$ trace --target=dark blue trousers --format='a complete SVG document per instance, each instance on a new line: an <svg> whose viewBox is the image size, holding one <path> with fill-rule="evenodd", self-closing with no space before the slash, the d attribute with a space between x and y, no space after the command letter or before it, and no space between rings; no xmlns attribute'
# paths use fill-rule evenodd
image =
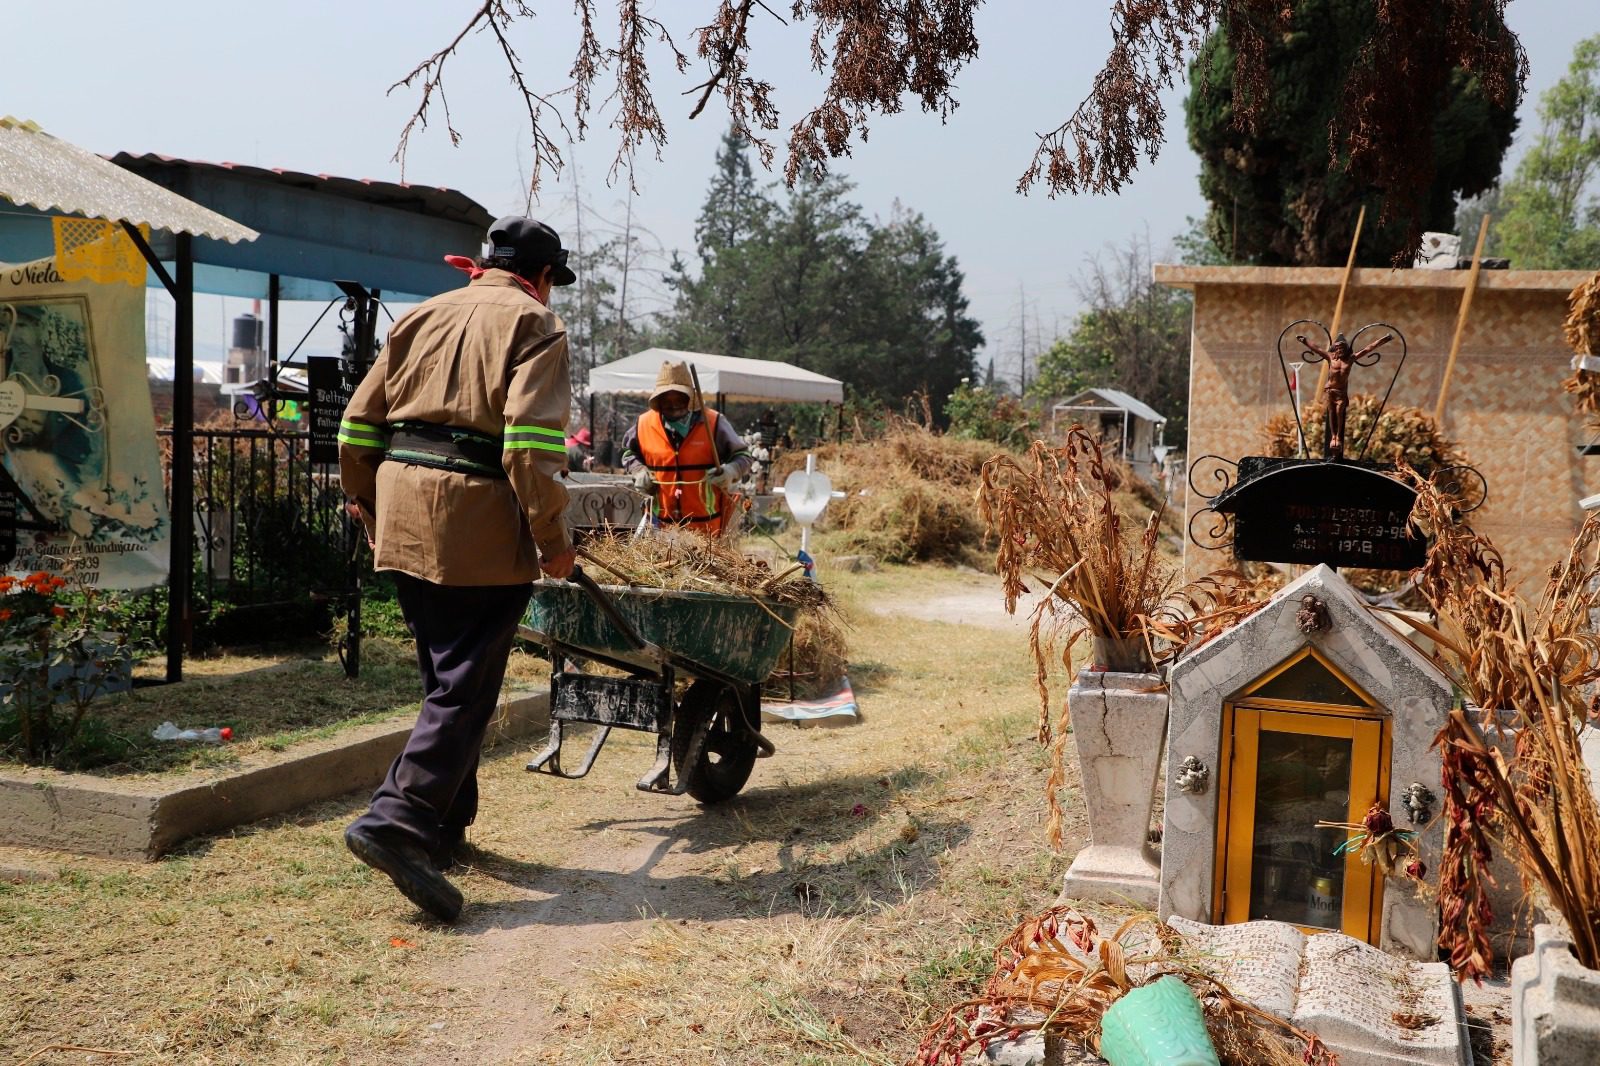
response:
<svg viewBox="0 0 1600 1066"><path fill-rule="evenodd" d="M478 798L476 774L482 742L497 705L515 629L532 594L529 585L471 587L438 585L396 571L394 577L403 614L415 638L425 698L406 746L371 800L370 809L353 824L368 830L400 832L431 852L443 833L459 832L475 820Z"/></svg>

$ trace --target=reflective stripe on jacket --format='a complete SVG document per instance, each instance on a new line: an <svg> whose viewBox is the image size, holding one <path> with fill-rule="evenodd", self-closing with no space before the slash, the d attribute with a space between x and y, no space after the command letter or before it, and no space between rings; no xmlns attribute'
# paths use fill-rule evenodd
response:
<svg viewBox="0 0 1600 1066"><path fill-rule="evenodd" d="M653 512L660 521L689 525L713 535L721 534L726 518L728 498L725 492L707 481L708 472L717 466L717 458L713 442L718 416L714 410L704 409L690 427L687 434L675 449L659 411L651 410L641 414L638 425L638 444L643 462L657 482Z"/></svg>

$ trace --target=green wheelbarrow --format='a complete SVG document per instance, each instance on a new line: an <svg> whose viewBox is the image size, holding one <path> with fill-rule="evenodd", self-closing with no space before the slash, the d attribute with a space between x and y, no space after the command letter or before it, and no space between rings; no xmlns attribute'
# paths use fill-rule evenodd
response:
<svg viewBox="0 0 1600 1066"><path fill-rule="evenodd" d="M520 634L549 648L552 667L550 739L526 769L574 780L588 774L613 727L652 732L658 736L656 762L636 785L640 790L690 796L707 805L727 800L744 788L757 758L775 754L774 744L760 733L760 692L788 645L796 608L749 597L643 587L599 586L578 567L569 581L537 580ZM562 767L563 728L569 722L599 726L580 765L570 771ZM625 677L584 673L578 664L594 661L624 672ZM690 681L680 699L676 694L679 681Z"/></svg>

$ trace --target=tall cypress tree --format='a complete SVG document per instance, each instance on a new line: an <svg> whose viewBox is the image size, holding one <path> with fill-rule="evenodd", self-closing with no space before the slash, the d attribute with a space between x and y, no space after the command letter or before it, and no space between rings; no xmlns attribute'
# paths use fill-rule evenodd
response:
<svg viewBox="0 0 1600 1066"><path fill-rule="evenodd" d="M1201 158L1201 189L1210 207L1206 230L1218 248L1239 262L1267 265L1340 265L1346 258L1359 210L1367 207L1358 260L1362 265L1388 265L1404 248L1406 228L1400 221L1383 218L1384 190L1355 183L1345 169L1348 152L1330 149L1329 133L1345 84L1348 65L1375 28L1372 0L1296 0L1292 30L1269 48L1270 96L1256 132L1234 128L1232 81L1235 57L1224 32L1214 33L1191 68L1186 113L1190 145ZM1450 230L1459 199L1481 193L1496 181L1516 124L1514 97L1497 109L1489 104L1475 75L1457 68L1433 111L1435 175L1422 228ZM1450 17L1442 4L1438 18Z"/></svg>

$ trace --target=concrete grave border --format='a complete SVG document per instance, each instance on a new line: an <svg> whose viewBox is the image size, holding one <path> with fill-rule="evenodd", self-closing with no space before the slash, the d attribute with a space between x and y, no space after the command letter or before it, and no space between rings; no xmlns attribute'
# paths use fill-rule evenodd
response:
<svg viewBox="0 0 1600 1066"><path fill-rule="evenodd" d="M1215 783L1220 757L1223 703L1309 644L1371 696L1392 719L1391 808L1398 810L1400 794L1415 780L1438 790L1440 756L1429 747L1453 699L1453 686L1445 676L1368 609L1340 575L1321 564L1283 588L1262 610L1173 664L1170 677L1170 716L1159 914L1211 922L1219 800ZM1438 919L1436 906L1418 899L1414 889L1393 878L1384 891L1379 948L1421 959L1434 958ZM1330 624L1308 635L1297 625L1301 596L1314 593L1326 607ZM1212 786L1200 792L1184 792L1177 785L1190 755L1210 770ZM1430 871L1440 869L1442 827L1419 829L1420 855ZM1413 829L1398 812L1396 824Z"/></svg>
<svg viewBox="0 0 1600 1066"><path fill-rule="evenodd" d="M138 778L111 778L38 769L0 772L0 843L120 859L152 861L186 840L240 826L357 790L375 788L404 744L415 720L415 711L341 732L333 737L296 744L282 752L252 753L234 767ZM504 692L485 746L527 737L548 723L548 692Z"/></svg>

